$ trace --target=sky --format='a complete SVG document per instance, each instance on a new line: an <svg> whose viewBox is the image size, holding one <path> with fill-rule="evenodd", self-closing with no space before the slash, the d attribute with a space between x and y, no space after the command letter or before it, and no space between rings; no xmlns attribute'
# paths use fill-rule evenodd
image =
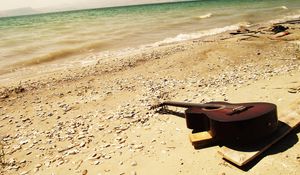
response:
<svg viewBox="0 0 300 175"><path fill-rule="evenodd" d="M13 10L11 9L25 8L29 7L35 9L48 9L54 8L52 9L58 8L62 9L66 8L67 9L74 8L78 9L79 8L91 8L104 7L111 6L128 5L146 3L154 3L170 1L176 1L174 0L0 0L0 11Z"/></svg>

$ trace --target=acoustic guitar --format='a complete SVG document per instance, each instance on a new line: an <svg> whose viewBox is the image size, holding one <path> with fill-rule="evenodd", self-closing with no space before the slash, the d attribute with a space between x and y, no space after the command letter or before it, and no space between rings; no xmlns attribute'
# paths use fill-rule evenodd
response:
<svg viewBox="0 0 300 175"><path fill-rule="evenodd" d="M258 141L271 134L276 130L278 121L276 104L259 102L251 103L239 103L233 104L225 102L211 102L202 104L196 103L188 103L167 101L155 106L156 107L172 106L179 107L183 107L187 108L185 111L186 124L189 129L193 129L193 132L203 137L203 143L214 141L225 143L229 142L241 144ZM198 141L201 145L201 138L194 138L196 135L191 134L190 138L192 142Z"/></svg>

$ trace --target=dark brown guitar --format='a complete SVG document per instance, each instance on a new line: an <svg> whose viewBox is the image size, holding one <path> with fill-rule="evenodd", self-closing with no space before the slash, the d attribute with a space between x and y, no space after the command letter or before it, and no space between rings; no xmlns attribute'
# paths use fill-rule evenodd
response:
<svg viewBox="0 0 300 175"><path fill-rule="evenodd" d="M155 107L174 106L179 107L183 107L187 108L185 111L185 115L187 127L194 130L194 132L200 133L203 132L202 135L208 134L214 141L223 142L230 142L247 143L259 140L269 135L275 131L277 127L278 120L277 115L277 108L275 104L269 103L258 102L252 103L240 103L234 104L223 102L211 102L203 104L192 103L172 102L168 101L163 103Z"/></svg>

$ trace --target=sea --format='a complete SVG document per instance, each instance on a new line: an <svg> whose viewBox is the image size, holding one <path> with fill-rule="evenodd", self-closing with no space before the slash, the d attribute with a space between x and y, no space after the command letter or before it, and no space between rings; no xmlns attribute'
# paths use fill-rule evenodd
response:
<svg viewBox="0 0 300 175"><path fill-rule="evenodd" d="M183 1L166 3L104 8L51 13L0 18L0 80L10 79L14 79L13 73L20 72L20 75L25 75L27 70L35 70L32 74L41 74L47 71L52 71L60 69L65 69L74 66L83 66L91 64L100 59L110 59L107 55L114 54L122 54L132 50L153 47L164 44L199 38L205 36L217 34L225 31L237 29L241 25L254 25L254 24L287 19L300 19L300 0L198 0L196 1Z"/></svg>

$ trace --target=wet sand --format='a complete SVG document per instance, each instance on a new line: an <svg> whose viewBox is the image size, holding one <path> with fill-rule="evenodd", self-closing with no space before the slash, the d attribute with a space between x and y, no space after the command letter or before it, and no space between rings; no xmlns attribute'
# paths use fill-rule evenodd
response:
<svg viewBox="0 0 300 175"><path fill-rule="evenodd" d="M7 80L0 86L0 133L4 154L4 164L0 172L4 174L142 174L269 174L297 174L300 170L300 158L299 129L268 150L254 165L246 170L242 170L225 161L217 154L218 146L195 150L187 138L191 130L187 129L183 118L168 114L159 114L150 109L151 105L167 100L193 102L226 101L234 103L255 101L274 102L278 107L279 120L282 114L293 111L300 114L300 24L289 24L289 35L277 37L269 30L270 26L257 26L250 28L248 33L232 35L228 32L214 36L161 46L107 59L102 59L93 65L19 79ZM182 108L170 108L179 112L184 112Z"/></svg>

